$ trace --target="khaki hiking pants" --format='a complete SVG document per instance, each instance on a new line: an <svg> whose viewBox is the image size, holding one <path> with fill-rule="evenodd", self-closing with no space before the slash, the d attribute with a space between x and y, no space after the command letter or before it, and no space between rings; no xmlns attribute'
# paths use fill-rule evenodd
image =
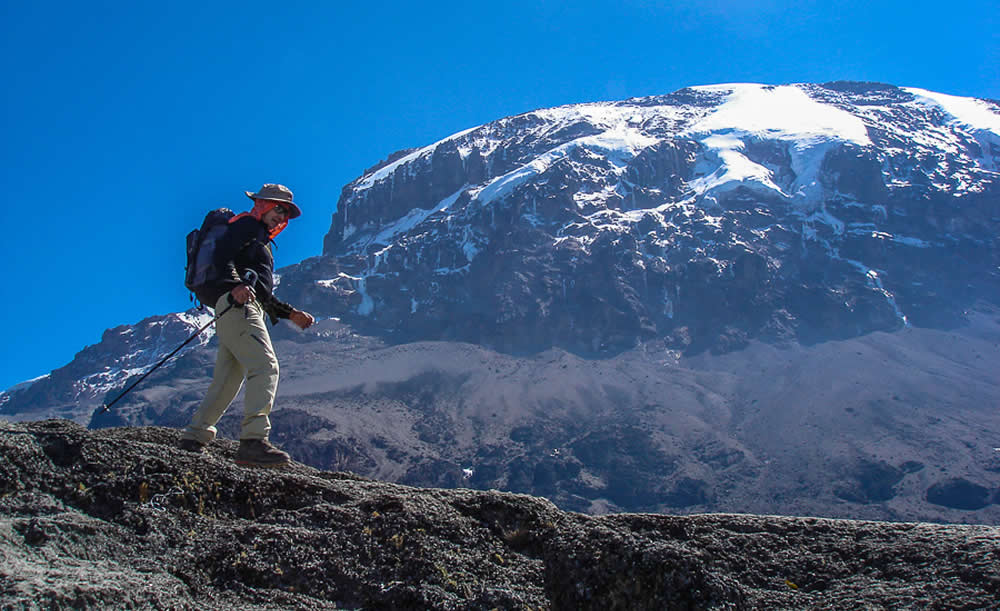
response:
<svg viewBox="0 0 1000 611"><path fill-rule="evenodd" d="M267 439L271 427L269 417L278 387L279 365L265 324L263 309L257 301L240 308L234 307L220 317L215 326L219 345L212 382L202 402L182 436L207 444L215 438L217 433L216 425L246 380L246 390L244 398L244 414L240 439ZM227 295L222 296L216 304L215 312L221 312L229 306Z"/></svg>

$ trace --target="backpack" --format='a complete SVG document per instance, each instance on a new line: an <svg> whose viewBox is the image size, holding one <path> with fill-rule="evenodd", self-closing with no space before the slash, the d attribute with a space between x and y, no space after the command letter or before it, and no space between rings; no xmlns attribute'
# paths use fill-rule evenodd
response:
<svg viewBox="0 0 1000 611"><path fill-rule="evenodd" d="M206 303L207 290L223 277L224 271L216 266L214 260L215 251L218 241L226 232L230 221L235 215L229 208L218 208L207 213L200 228L191 231L186 237L187 254L185 286L201 304L199 309L207 305L214 307L214 303Z"/></svg>

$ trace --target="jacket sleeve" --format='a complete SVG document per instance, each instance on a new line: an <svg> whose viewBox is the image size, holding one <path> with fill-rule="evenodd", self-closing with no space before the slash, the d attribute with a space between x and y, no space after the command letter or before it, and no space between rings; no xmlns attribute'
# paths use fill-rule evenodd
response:
<svg viewBox="0 0 1000 611"><path fill-rule="evenodd" d="M265 311L271 319L272 324L276 324L279 319L288 319L295 308L289 304L280 300L272 294L268 300L261 302Z"/></svg>

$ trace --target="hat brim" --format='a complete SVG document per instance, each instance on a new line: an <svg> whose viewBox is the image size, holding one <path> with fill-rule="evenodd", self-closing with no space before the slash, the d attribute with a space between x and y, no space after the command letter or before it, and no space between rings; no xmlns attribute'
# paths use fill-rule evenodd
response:
<svg viewBox="0 0 1000 611"><path fill-rule="evenodd" d="M301 214L301 210L293 201L281 198L267 197L258 197L258 195L249 191L245 191L245 194L251 199L255 201L258 199L269 201L275 201L287 205L289 208L289 219L293 219L299 217Z"/></svg>

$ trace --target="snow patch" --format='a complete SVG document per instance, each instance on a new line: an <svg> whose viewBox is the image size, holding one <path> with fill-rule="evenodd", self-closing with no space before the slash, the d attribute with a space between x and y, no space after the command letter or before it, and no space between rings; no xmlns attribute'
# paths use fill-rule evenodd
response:
<svg viewBox="0 0 1000 611"><path fill-rule="evenodd" d="M832 140L850 142L863 146L871 144L863 121L850 113L830 105L812 99L799 87L791 85L773 87L759 84L732 84L692 88L704 91L729 91L730 95L725 102L686 131L693 134L733 131L764 139L787 140L810 144Z"/></svg>
<svg viewBox="0 0 1000 611"><path fill-rule="evenodd" d="M193 311L187 311L174 314L179 320L195 329L199 328L207 323L214 318L213 314L206 310L199 311L195 310Z"/></svg>
<svg viewBox="0 0 1000 611"><path fill-rule="evenodd" d="M938 107L953 118L955 122L977 129L988 130L1000 136L1000 115L988 102L974 98L956 96L910 87L903 87L903 89L916 97L920 103L930 106Z"/></svg>
<svg viewBox="0 0 1000 611"><path fill-rule="evenodd" d="M34 384L48 378L52 374L47 373L35 378L18 383L10 387L2 393L6 395L13 392L27 389Z"/></svg>
<svg viewBox="0 0 1000 611"><path fill-rule="evenodd" d="M442 144L451 140L457 139L474 131L481 126L477 126L454 134L443 139L431 145L419 149L377 170L363 180L360 184L356 185L353 189L356 192L368 189L378 182L382 181L388 177L399 168L422 157L432 155L436 148Z"/></svg>
<svg viewBox="0 0 1000 611"><path fill-rule="evenodd" d="M442 200L431 209L413 208L404 216L383 228L373 237L363 244L356 244L354 248L363 252L369 245L376 244L391 245L395 238L410 231L434 214L448 209L456 202L469 185L465 185L450 196ZM379 252L384 253L385 249Z"/></svg>
<svg viewBox="0 0 1000 611"><path fill-rule="evenodd" d="M817 177L822 160L831 148L845 142L863 146L871 145L864 122L849 112L810 98L800 87L792 85L774 87L757 84L732 84L698 87L694 90L730 93L726 101L680 134L699 140L708 152L700 166L705 175L689 184L697 196L713 191L726 191L741 186L764 188L785 198L792 197L801 202L812 198L820 188ZM792 193L786 193L773 182L770 170L749 160L742 152L747 140L774 140L788 142L793 170L797 177Z"/></svg>
<svg viewBox="0 0 1000 611"><path fill-rule="evenodd" d="M370 295L366 291L366 276L362 276L357 279L357 289L362 297L362 301L357 307L357 314L364 316L369 316L374 310L374 301Z"/></svg>
<svg viewBox="0 0 1000 611"><path fill-rule="evenodd" d="M750 160L741 152L745 147L744 142L730 132L726 134L713 134L700 141L710 153L696 164L695 172L707 174L690 182L689 186L695 193L704 194L711 191L722 192L731 190L740 186L759 185L768 190L777 192L784 197L788 197L772 180L773 175L770 170Z"/></svg>
<svg viewBox="0 0 1000 611"><path fill-rule="evenodd" d="M535 158L530 162L505 174L470 192L475 200L484 205L504 198L518 187L544 172L557 163L569 157L572 152L578 148L583 148L600 153L622 173L627 163L643 149L656 144L660 140L646 135L623 121L621 121L600 134L582 137L563 144ZM605 119L616 117L620 119L620 109L617 114L609 113L600 115Z"/></svg>
<svg viewBox="0 0 1000 611"><path fill-rule="evenodd" d="M906 315L902 311L896 302L894 294L884 288L881 278L877 271L856 260L843 259L852 265L865 275L871 285L884 296L889 304L893 309L896 315L902 322L905 327L911 326Z"/></svg>

